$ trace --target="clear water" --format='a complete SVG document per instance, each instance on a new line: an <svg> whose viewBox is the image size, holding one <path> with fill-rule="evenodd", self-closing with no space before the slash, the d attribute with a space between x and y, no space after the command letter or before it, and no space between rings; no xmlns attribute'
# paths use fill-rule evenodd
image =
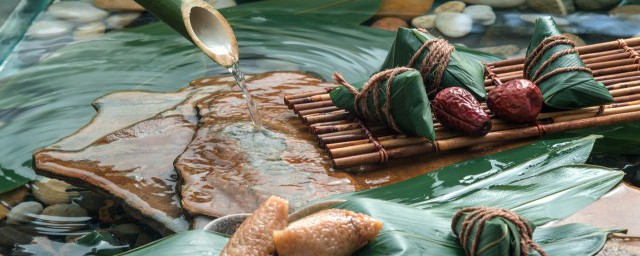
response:
<svg viewBox="0 0 640 256"><path fill-rule="evenodd" d="M246 104L251 120L254 125L255 130L260 130L262 127L262 122L260 113L256 104L252 98L251 94L246 84L245 74L240 70L239 62L235 62L232 67L228 69L230 73L234 76L237 85L240 89L242 93L242 96Z"/></svg>

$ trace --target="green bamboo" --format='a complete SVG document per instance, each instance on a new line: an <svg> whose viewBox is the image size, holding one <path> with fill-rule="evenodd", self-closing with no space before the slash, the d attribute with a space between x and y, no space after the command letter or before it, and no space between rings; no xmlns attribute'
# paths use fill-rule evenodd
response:
<svg viewBox="0 0 640 256"><path fill-rule="evenodd" d="M171 27L178 32L184 37L189 40L193 42L185 27L184 22L182 16L181 8L183 0L134 0L139 4Z"/></svg>

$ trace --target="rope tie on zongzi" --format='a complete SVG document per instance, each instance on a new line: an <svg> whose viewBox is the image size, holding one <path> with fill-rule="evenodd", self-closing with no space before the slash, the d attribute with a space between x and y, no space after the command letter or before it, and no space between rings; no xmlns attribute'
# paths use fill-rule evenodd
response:
<svg viewBox="0 0 640 256"><path fill-rule="evenodd" d="M491 80L491 82L497 86L502 84L502 82L498 76L492 69L493 67L486 63L483 63L483 67L484 66L487 73L487 77Z"/></svg>
<svg viewBox="0 0 640 256"><path fill-rule="evenodd" d="M511 242L501 235L507 235L509 234L496 234L495 240L485 243L483 248L478 248L481 242L483 233L487 224L490 220L499 218L505 221L509 226L509 222L516 227L520 244L520 253L514 253L517 255L530 256L530 249L537 251L540 255L544 256L548 255L532 240L533 228L529 226L528 221L524 218L511 211L505 209L484 207L466 207L457 212L453 219L452 226L452 230L458 237L463 248L464 248L466 255L472 256L481 255L483 251L490 249L491 246L498 246L495 242L504 241L507 245ZM464 214L460 230L458 225Z"/></svg>
<svg viewBox="0 0 640 256"><path fill-rule="evenodd" d="M525 60L524 65L524 76L530 78L534 84L539 84L549 78L557 74L576 71L581 71L593 74L592 70L589 68L580 66L564 67L555 69L543 75L542 74L553 62L564 56L571 54L576 54L579 52L574 48L575 44L569 39L561 35L546 37L530 54ZM531 76L532 71L547 50L551 49L553 47L562 44L566 44L571 46L573 48L554 53L549 59L544 61L533 75Z"/></svg>
<svg viewBox="0 0 640 256"><path fill-rule="evenodd" d="M431 94L439 89L440 84L445 71L451 58L451 54L456 48L447 42L449 41L439 38L438 38L428 40L417 50L409 61L406 67L413 67L422 53L427 49L429 50L429 54L423 59L419 69L425 84L429 84L428 82L433 85L433 90L427 94ZM421 32L426 33L430 33L424 29L417 29ZM429 81L429 77L431 77L431 81Z"/></svg>
<svg viewBox="0 0 640 256"><path fill-rule="evenodd" d="M394 79L396 75L409 71L413 71L413 68L401 67L385 70L372 75L368 81L363 85L362 90L358 92L356 88L348 83L340 73L335 72L333 75L334 80L343 86L354 95L354 110L356 114L367 120L385 121L382 118L383 114L390 127L396 131L401 132L401 130L395 122L393 117L390 112L391 106L391 90ZM387 80L385 94L386 95L384 104L382 108L379 106L380 102L379 100L380 88L384 80ZM375 111L372 115L368 110L368 97L371 92Z"/></svg>
<svg viewBox="0 0 640 256"><path fill-rule="evenodd" d="M635 65L636 64L640 64L640 54L633 49L634 48L629 47L624 39L618 39L619 47L620 48L621 48L626 52L630 54L630 58L632 58Z"/></svg>

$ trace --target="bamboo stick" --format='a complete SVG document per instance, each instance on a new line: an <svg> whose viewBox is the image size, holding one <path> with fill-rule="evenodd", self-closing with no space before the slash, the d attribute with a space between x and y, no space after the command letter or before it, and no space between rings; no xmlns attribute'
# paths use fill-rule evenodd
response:
<svg viewBox="0 0 640 256"><path fill-rule="evenodd" d="M318 101L320 102L305 103L293 105L294 104L287 104L285 101L285 104L289 106L290 109L293 109L294 113L298 114L301 111L318 108L325 107L334 106L333 102L331 101Z"/></svg>
<svg viewBox="0 0 640 256"><path fill-rule="evenodd" d="M305 124L312 124L322 122L337 121L349 118L351 118L351 114L345 111L337 113L329 113L317 114L303 117L302 119Z"/></svg>
<svg viewBox="0 0 640 256"><path fill-rule="evenodd" d="M299 112L298 114L300 117L312 114L323 113L332 112L337 110L341 110L338 107L334 106L330 106L328 107L319 108L304 110Z"/></svg>
<svg viewBox="0 0 640 256"><path fill-rule="evenodd" d="M536 126L490 133L482 137L460 137L437 141L431 144L431 142L386 150L390 160L393 159L407 157L432 152L437 148L441 151L446 151L470 146L478 144L495 142L499 141L520 139L539 136L545 133L555 133L570 130L575 130L593 127L618 124L623 122L640 121L640 112L623 113L571 121L555 123L541 125L541 129ZM366 164L372 164L380 162L380 157L379 152L370 153L347 157L333 159L332 163L334 167L340 169Z"/></svg>

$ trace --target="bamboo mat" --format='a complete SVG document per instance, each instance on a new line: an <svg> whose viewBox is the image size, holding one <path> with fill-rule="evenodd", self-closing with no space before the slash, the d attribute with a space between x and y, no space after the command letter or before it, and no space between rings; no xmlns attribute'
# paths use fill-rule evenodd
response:
<svg viewBox="0 0 640 256"><path fill-rule="evenodd" d="M539 114L536 123L526 124L512 124L496 118L492 115L492 131L483 137L470 137L444 127L434 118L434 124L437 141L431 142L422 137L400 134L384 125L363 122L354 115L333 105L328 93L330 89L309 93L285 96L284 101L316 137L320 147L324 148L331 159L334 168L339 169L368 164L383 163L394 159L462 148L481 145L487 145L540 136L547 134L600 126L613 125L628 122L640 121L640 37L585 46L576 48L587 67L592 68L595 79L602 82L614 97L614 103L602 106ZM493 89L494 79L503 82L522 78L524 58L516 58L485 64L487 76L485 82L487 92ZM485 103L481 103L490 115Z"/></svg>

